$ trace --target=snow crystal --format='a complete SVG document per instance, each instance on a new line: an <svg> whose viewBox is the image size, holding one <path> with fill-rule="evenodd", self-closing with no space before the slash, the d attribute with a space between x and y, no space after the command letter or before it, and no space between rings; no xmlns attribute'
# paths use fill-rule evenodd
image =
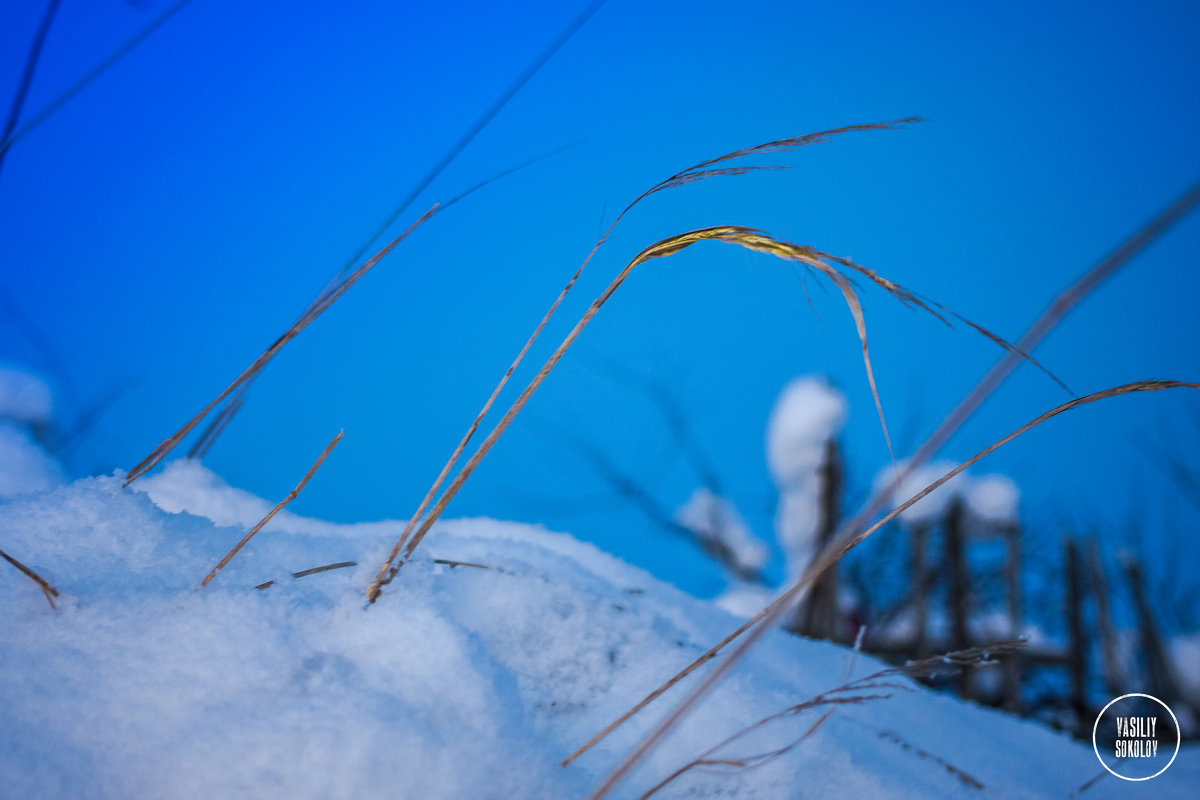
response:
<svg viewBox="0 0 1200 800"><path fill-rule="evenodd" d="M36 377L18 369L0 367L0 419L28 425L41 425L48 424L52 417L52 395L46 384Z"/></svg>

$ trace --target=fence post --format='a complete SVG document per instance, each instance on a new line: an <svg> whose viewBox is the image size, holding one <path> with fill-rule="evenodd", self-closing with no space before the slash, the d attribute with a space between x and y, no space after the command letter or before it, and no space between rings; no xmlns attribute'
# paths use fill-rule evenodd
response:
<svg viewBox="0 0 1200 800"><path fill-rule="evenodd" d="M950 585L947 597L948 603L947 611L951 626L949 650L961 650L970 646L968 622L969 617L970 577L965 555L964 517L965 513L961 500L956 497L950 504L945 522L946 536L945 542L947 561L950 568ZM972 670L968 667L963 667L959 674L960 695L965 699L970 699L972 692Z"/></svg>
<svg viewBox="0 0 1200 800"><path fill-rule="evenodd" d="M1080 735L1087 723L1087 704L1086 685L1087 663L1087 643L1084 635L1082 605L1082 586L1079 554L1074 538L1069 534L1065 534L1063 539L1064 559L1067 581L1067 618L1069 635L1068 646L1068 664L1071 681L1071 690L1069 702L1076 715L1076 733Z"/></svg>
<svg viewBox="0 0 1200 800"><path fill-rule="evenodd" d="M838 638L839 607L838 602L837 564L833 564L815 581L801 612L800 631L806 637L831 640ZM820 488L818 525L816 533L814 553L820 552L835 532L841 516L840 500L842 491L843 473L840 452L836 439L831 438L826 443L823 462L819 471Z"/></svg>
<svg viewBox="0 0 1200 800"><path fill-rule="evenodd" d="M1116 697L1122 694L1123 678L1118 660L1116 638L1112 622L1108 585L1097 541L1093 538L1087 540L1085 551L1088 571L1088 577L1096 603L1097 622L1100 634L1101 653L1104 685L1109 695Z"/></svg>
<svg viewBox="0 0 1200 800"><path fill-rule="evenodd" d="M1009 639L1019 639L1024 632L1023 601L1021 574L1021 526L1015 523L1006 527L1004 532L1006 547L1005 578L1007 598L1007 612L1009 623ZM1021 682L1024 665L1024 657L1020 651L1008 654L1003 663L1003 689L1005 709L1013 713L1022 713Z"/></svg>

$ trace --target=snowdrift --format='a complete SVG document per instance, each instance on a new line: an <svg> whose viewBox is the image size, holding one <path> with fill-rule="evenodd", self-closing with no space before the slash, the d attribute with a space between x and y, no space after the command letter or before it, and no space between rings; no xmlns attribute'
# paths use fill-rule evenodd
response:
<svg viewBox="0 0 1200 800"><path fill-rule="evenodd" d="M3 547L62 591L55 612L35 584L12 569L0 581L0 773L4 798L581 798L669 705L655 705L566 769L561 759L737 624L735 618L569 536L528 525L484 519L446 521L431 533L425 557L406 565L378 604L366 610L363 590L401 523L341 525L281 513L206 589L194 592L201 578L270 504L226 485L197 463L177 462L136 490L122 489L120 476L93 478L0 502ZM754 769L690 772L655 797L1064 798L1102 770L1090 748L1035 724L957 701L901 679L908 686L879 701L839 708L824 727L788 754ZM634 797L730 734L797 702L882 667L841 648L779 633L768 640L621 788L617 796ZM1170 770L1148 786L1104 778L1083 797L1182 796L1200 780L1194 752L1184 751ZM747 755L791 742L811 726L819 711L766 727L740 749ZM302 569L353 560L359 565L295 578ZM434 559L484 565L451 567Z"/></svg>

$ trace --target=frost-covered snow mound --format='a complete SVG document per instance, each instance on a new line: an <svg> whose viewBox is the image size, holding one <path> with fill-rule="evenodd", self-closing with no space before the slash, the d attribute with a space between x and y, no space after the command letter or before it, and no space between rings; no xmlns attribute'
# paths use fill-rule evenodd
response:
<svg viewBox="0 0 1200 800"><path fill-rule="evenodd" d="M736 625L734 618L568 536L518 524L480 519L441 523L377 604L366 610L363 590L400 524L336 525L281 514L202 592L192 590L243 531L243 516L258 506L194 464L170 469L146 492L122 489L118 478L94 478L0 503L0 546L53 583L63 593L54 612L36 585L3 563L0 575L0 796L15 798L582 798L667 706L650 709L565 770L559 760ZM1101 770L1090 749L1039 727L914 687L885 700L839 709L825 726L794 750L758 769L688 773L655 796L699 798L1064 797ZM777 634L767 641L621 788L617 796L633 798L727 735L843 681L850 655L842 648ZM807 715L764 728L747 749L760 752L796 739L816 718ZM1186 788L1187 764L1177 763L1152 789ZM1130 788L1111 778L1087 790L1090 798L1125 796ZM360 565L294 578L291 573L344 560ZM874 672L880 665L860 657L853 676ZM450 568L434 558L488 566ZM206 514L239 522L232 527L217 526Z"/></svg>

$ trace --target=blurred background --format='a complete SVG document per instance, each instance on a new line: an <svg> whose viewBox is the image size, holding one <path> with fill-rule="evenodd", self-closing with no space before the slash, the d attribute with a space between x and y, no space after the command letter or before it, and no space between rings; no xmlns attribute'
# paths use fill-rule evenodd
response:
<svg viewBox="0 0 1200 800"><path fill-rule="evenodd" d="M635 3L611 0L590 16L389 229L393 237L426 208L529 159L567 147L479 190L423 226L279 355L248 393L246 405L203 461L231 484L272 500L283 497L338 428L347 436L292 509L334 521L407 518L534 325L616 214L647 187L693 163L742 147L829 128L919 115L927 120L902 130L863 132L753 162L794 168L701 182L650 197L618 225L500 400L506 406L618 269L650 242L695 227L738 223L851 258L1014 341L1056 294L1189 187L1200 174L1199 8L1194 2L921 4ZM54 392L53 424L41 434L73 477L130 468L202 407L287 328L388 214L586 8L562 3L335 4L65 0L55 10L15 131L164 13L170 18L5 152L0 173L0 363L37 374ZM767 544L766 584L782 579L786 561L774 533L779 495L764 456L767 421L779 392L797 375L822 375L845 399L843 507L856 509L889 459L866 381L853 322L838 292L774 259L710 242L639 268L581 337L446 513L535 521L590 541L701 597L725 591L729 573L671 525L677 510L713 475L750 532ZM1019 486L1021 526L1046 542L1047 586L1062 572L1059 536L1069 532L1138 554L1169 633L1195 629L1198 544L1200 401L1180 392L1118 398L1053 420L984 462ZM1035 352L1076 394L1147 378L1197 379L1199 214L1183 220L1086 301ZM899 457L909 454L1001 354L999 348L960 324L953 330L867 286L862 293L878 386ZM1039 371L1024 365L942 453L961 460L1070 395ZM0 30L0 77L5 97L15 97L47 5L8 4Z"/></svg>

